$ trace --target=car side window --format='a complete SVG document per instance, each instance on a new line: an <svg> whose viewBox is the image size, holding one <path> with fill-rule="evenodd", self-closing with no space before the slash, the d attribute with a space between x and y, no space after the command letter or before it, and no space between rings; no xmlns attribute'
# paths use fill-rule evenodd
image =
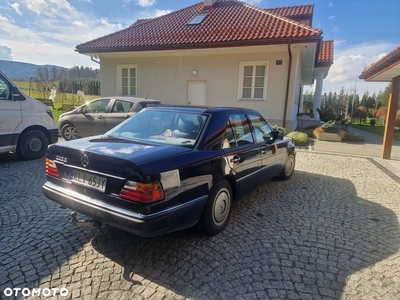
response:
<svg viewBox="0 0 400 300"><path fill-rule="evenodd" d="M11 87L4 78L0 75L0 100L12 100L12 96L11 89L12 91Z"/></svg>
<svg viewBox="0 0 400 300"><path fill-rule="evenodd" d="M86 106L85 113L101 113L106 112L106 109L110 101L110 99L102 99L100 100L92 101Z"/></svg>
<svg viewBox="0 0 400 300"><path fill-rule="evenodd" d="M248 120L244 114L231 114L228 119L225 134L223 145L223 148L234 147L240 146L242 145L255 143L254 142L251 132L250 126Z"/></svg>
<svg viewBox="0 0 400 300"><path fill-rule="evenodd" d="M128 113L133 105L135 104L132 102L120 100L116 100L113 107L111 112L114 113Z"/></svg>
<svg viewBox="0 0 400 300"><path fill-rule="evenodd" d="M252 125L255 135L256 142L265 142L272 141L273 137L271 128L270 128L265 120L259 115L253 115L249 114L248 116Z"/></svg>

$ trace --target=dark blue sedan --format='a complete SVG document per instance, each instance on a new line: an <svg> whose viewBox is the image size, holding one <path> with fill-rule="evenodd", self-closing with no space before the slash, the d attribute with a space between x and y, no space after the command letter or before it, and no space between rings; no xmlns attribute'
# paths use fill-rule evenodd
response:
<svg viewBox="0 0 400 300"><path fill-rule="evenodd" d="M47 153L46 164L47 181L43 186L43 193L50 199L73 211L71 215L76 225L93 227L105 223L142 236L153 236L187 228L195 225L207 234L216 234L225 228L228 222L233 202L273 177L284 180L289 179L293 175L295 164L295 148L290 138L284 137L282 133L271 129L263 117L256 111L250 109L232 108L176 107L152 107L141 111L103 135L90 137L57 144L50 146ZM76 217L76 211L93 219L89 221L79 221Z"/></svg>

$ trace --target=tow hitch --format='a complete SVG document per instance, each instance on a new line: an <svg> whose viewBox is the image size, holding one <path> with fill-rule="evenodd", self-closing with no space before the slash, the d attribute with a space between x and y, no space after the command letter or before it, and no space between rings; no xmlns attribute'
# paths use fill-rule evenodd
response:
<svg viewBox="0 0 400 300"><path fill-rule="evenodd" d="M81 227L87 227L91 229L101 228L102 223L96 220L90 220L82 221L84 220L79 220L76 218L77 214L74 210L70 215L72 219L72 223L76 226Z"/></svg>

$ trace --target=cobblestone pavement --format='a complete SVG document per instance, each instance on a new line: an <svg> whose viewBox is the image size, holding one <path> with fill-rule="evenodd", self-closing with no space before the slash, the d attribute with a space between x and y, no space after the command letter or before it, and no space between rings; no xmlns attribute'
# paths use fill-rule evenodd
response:
<svg viewBox="0 0 400 300"><path fill-rule="evenodd" d="M400 299L400 243L399 220L400 215L399 178L374 158L321 153L301 149L298 153L296 172L288 182L270 181L236 203L228 227L216 237L203 236L191 229L153 238L141 238L107 226L94 230L72 226L68 212L42 196L41 186L45 181L44 160L20 161L11 155L0 155L0 299L8 299L10 289L27 288L25 295L34 289L59 289L55 298L64 299L361 299ZM62 287L68 289L68 296L62 297L59 292ZM30 293L29 299L38 299Z"/></svg>
<svg viewBox="0 0 400 300"><path fill-rule="evenodd" d="M365 142L339 142L319 141L314 139L312 142L311 149L315 151L321 152L332 153L343 153L353 155L375 157L381 157L383 148L383 138L375 134L360 130L349 126L346 131L362 135L365 138ZM391 158L400 161L400 142L393 141L391 152Z"/></svg>

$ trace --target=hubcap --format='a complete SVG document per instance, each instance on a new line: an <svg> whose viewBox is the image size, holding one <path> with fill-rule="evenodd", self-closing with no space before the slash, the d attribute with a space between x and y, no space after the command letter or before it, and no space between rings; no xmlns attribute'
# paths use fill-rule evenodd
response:
<svg viewBox="0 0 400 300"><path fill-rule="evenodd" d="M67 127L64 131L65 138L68 140L75 139L78 137L78 133L75 127Z"/></svg>
<svg viewBox="0 0 400 300"><path fill-rule="evenodd" d="M294 160L293 156L289 156L285 167L285 171L287 175L289 175L293 172L294 166Z"/></svg>
<svg viewBox="0 0 400 300"><path fill-rule="evenodd" d="M28 147L31 151L36 152L40 151L42 147L42 142L39 138L33 137L28 143Z"/></svg>
<svg viewBox="0 0 400 300"><path fill-rule="evenodd" d="M230 209L230 197L229 193L226 189L222 189L217 196L214 203L213 210L213 217L215 225L219 226L219 225L223 224L227 217Z"/></svg>

